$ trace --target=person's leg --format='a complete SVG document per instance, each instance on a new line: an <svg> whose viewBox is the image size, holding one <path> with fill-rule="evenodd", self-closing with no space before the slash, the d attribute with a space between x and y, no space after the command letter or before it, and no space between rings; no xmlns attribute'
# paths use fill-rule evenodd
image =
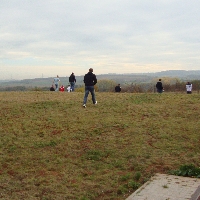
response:
<svg viewBox="0 0 200 200"><path fill-rule="evenodd" d="M90 90L92 97L93 104L96 104L96 100L95 95L94 86L90 86Z"/></svg>
<svg viewBox="0 0 200 200"><path fill-rule="evenodd" d="M83 104L86 104L87 102L87 98L89 93L89 89L86 85L85 87L85 93L83 101Z"/></svg>
<svg viewBox="0 0 200 200"><path fill-rule="evenodd" d="M74 89L75 83L73 82L72 81L71 86L72 91L74 91Z"/></svg>
<svg viewBox="0 0 200 200"><path fill-rule="evenodd" d="M70 87L72 90L72 82L70 82Z"/></svg>
<svg viewBox="0 0 200 200"><path fill-rule="evenodd" d="M58 84L55 84L55 91L58 91Z"/></svg>

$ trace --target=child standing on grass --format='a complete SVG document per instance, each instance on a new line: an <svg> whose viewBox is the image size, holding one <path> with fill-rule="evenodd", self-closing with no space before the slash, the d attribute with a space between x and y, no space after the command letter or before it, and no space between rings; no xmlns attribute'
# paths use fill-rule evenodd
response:
<svg viewBox="0 0 200 200"><path fill-rule="evenodd" d="M71 85L68 85L67 90L69 92L73 91L72 90L70 86Z"/></svg>

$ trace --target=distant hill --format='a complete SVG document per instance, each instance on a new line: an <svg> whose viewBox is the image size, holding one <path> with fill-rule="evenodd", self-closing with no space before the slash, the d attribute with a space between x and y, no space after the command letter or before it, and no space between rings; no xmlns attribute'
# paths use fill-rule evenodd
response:
<svg viewBox="0 0 200 200"><path fill-rule="evenodd" d="M197 78L200 79L200 70L187 71L183 70L171 70L167 71L163 71L155 73L158 76L167 76L174 77L185 78L187 79L188 77L193 79L193 80Z"/></svg>
<svg viewBox="0 0 200 200"><path fill-rule="evenodd" d="M97 80L107 79L115 81L118 83L122 84L129 83L148 83L152 81L152 79L166 77L176 77L183 81L185 81L200 80L200 70L187 71L185 70L167 70L169 71L164 71L153 73L140 73L120 74L114 74L116 73L109 74L105 74L97 75ZM10 80L6 81L0 80L0 88L11 87L23 86L24 87L49 87L52 85L53 77L48 77L50 78L37 78L33 79L15 80ZM61 80L60 84L65 86L69 84L68 79L70 77L60 77L60 81ZM77 81L76 85L83 85L83 75L81 76L76 76Z"/></svg>

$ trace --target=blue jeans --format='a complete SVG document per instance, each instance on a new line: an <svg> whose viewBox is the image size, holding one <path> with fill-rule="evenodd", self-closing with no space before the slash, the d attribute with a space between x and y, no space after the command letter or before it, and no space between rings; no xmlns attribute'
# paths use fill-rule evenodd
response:
<svg viewBox="0 0 200 200"><path fill-rule="evenodd" d="M87 103L87 99L89 92L91 93L92 97L93 104L97 103L96 102L95 95L94 86L85 86L85 96L84 97L83 104L86 104Z"/></svg>
<svg viewBox="0 0 200 200"><path fill-rule="evenodd" d="M157 90L158 93L162 93L164 91L161 89L157 89Z"/></svg>
<svg viewBox="0 0 200 200"><path fill-rule="evenodd" d="M58 84L55 84L55 91L59 91L59 89Z"/></svg>
<svg viewBox="0 0 200 200"><path fill-rule="evenodd" d="M70 86L72 90L73 91L74 91L75 83L74 82L70 82Z"/></svg>

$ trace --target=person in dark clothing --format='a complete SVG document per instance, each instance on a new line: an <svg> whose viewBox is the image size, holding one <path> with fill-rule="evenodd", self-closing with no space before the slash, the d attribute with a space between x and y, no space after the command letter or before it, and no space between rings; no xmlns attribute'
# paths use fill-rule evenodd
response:
<svg viewBox="0 0 200 200"><path fill-rule="evenodd" d="M97 79L95 74L93 74L93 70L94 69L90 68L88 73L87 74L86 73L84 77L85 89L85 93L83 101L83 107L86 107L87 99L89 92L91 93L92 97L93 104L97 104L96 98L95 97L95 93L94 86L97 82Z"/></svg>
<svg viewBox="0 0 200 200"><path fill-rule="evenodd" d="M72 91L74 91L75 83L76 83L76 79L74 74L73 71L69 78L69 80L70 86Z"/></svg>
<svg viewBox="0 0 200 200"><path fill-rule="evenodd" d="M121 92L121 88L119 83L115 88L115 92Z"/></svg>
<svg viewBox="0 0 200 200"><path fill-rule="evenodd" d="M54 86L53 88L53 84L50 88L50 91L55 91Z"/></svg>
<svg viewBox="0 0 200 200"><path fill-rule="evenodd" d="M157 91L158 93L162 93L163 92L163 88L162 83L160 78L156 85Z"/></svg>

